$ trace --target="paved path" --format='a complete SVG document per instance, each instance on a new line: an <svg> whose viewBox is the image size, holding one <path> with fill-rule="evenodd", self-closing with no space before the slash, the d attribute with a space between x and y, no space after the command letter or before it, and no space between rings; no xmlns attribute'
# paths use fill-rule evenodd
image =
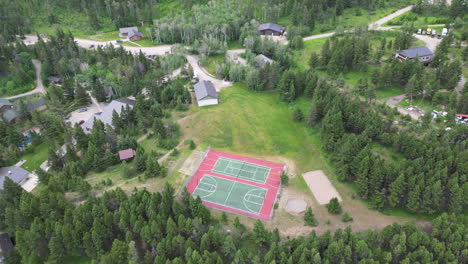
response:
<svg viewBox="0 0 468 264"><path fill-rule="evenodd" d="M36 87L34 90L24 93L9 97L5 98L8 99L14 99L23 97L39 93L46 94L46 90L44 88L41 76L41 62L37 60L32 60L33 65L34 65L36 76Z"/></svg>
<svg viewBox="0 0 468 264"><path fill-rule="evenodd" d="M186 55L187 60L193 69L194 74L200 81L203 80L211 81L214 85L217 91L221 91L220 90L225 87L232 86L233 83L228 81L221 80L216 78L204 70L200 65L198 57L193 55Z"/></svg>
<svg viewBox="0 0 468 264"><path fill-rule="evenodd" d="M233 50L227 50L227 55L233 62L238 63L245 66L247 65L247 61L243 58L239 56L240 54L245 53L245 49L235 49Z"/></svg>

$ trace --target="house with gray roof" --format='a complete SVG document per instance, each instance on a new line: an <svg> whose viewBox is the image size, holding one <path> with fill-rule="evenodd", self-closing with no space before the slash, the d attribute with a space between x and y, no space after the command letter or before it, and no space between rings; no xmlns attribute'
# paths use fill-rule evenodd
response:
<svg viewBox="0 0 468 264"><path fill-rule="evenodd" d="M4 182L6 178L7 177L14 181L16 183L20 185L27 181L28 178L31 173L18 166L11 166L9 167L1 167L0 170L0 190L3 190Z"/></svg>
<svg viewBox="0 0 468 264"><path fill-rule="evenodd" d="M101 120L104 124L105 125L107 124L113 127L112 122L112 117L114 110L120 116L122 109L127 107L133 108L134 104L135 104L135 100L127 98L122 98L114 100L110 103L110 104L105 107L103 111L95 114L91 117L82 125L86 132L88 132L92 130L95 120Z"/></svg>
<svg viewBox="0 0 468 264"><path fill-rule="evenodd" d="M139 40L144 38L143 34L140 32L139 31L137 27L127 27L125 28L120 28L119 31L119 35L122 37L126 37L130 40Z"/></svg>
<svg viewBox="0 0 468 264"><path fill-rule="evenodd" d="M6 233L0 233L0 263L4 263L2 262L6 259L5 258L11 250L14 250L14 246L8 234Z"/></svg>
<svg viewBox="0 0 468 264"><path fill-rule="evenodd" d="M264 23L266 24L261 24L258 29L261 35L278 36L282 36L285 32L285 27L282 26L274 23Z"/></svg>
<svg viewBox="0 0 468 264"><path fill-rule="evenodd" d="M255 66L261 68L265 66L266 64L270 64L274 62L273 60L269 58L262 54L256 56L255 61Z"/></svg>
<svg viewBox="0 0 468 264"><path fill-rule="evenodd" d="M204 80L201 81L195 84L194 88L195 94L197 101L198 106L203 107L201 106L214 105L218 104L218 95L216 90L212 82Z"/></svg>
<svg viewBox="0 0 468 264"><path fill-rule="evenodd" d="M411 60L418 58L418 60L422 63L427 65L427 64L431 63L434 57L434 55L432 51L428 48L424 46L422 47L417 47L409 49L403 50L399 50L395 52L395 58L399 59L400 61Z"/></svg>
<svg viewBox="0 0 468 264"><path fill-rule="evenodd" d="M16 108L16 104L15 104L10 101L6 99L0 98L0 114L1 116L6 122L11 123L15 122L19 116L15 108Z"/></svg>

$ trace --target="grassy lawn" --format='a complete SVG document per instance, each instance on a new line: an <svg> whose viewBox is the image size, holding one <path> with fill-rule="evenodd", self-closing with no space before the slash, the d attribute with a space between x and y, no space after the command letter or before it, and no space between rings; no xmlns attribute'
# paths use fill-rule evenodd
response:
<svg viewBox="0 0 468 264"><path fill-rule="evenodd" d="M47 160L48 156L48 144L46 143L42 143L34 148L27 154L23 155L20 159L21 160L26 160L26 161L21 167L31 172L39 168L42 163Z"/></svg>
<svg viewBox="0 0 468 264"><path fill-rule="evenodd" d="M224 60L225 56L223 53L222 55L218 55L212 56L207 57L203 64L204 69L208 71L211 74L215 76L221 78L216 74L215 65L217 64L221 64Z"/></svg>
<svg viewBox="0 0 468 264"><path fill-rule="evenodd" d="M312 53L314 52L320 55L321 49L324 44L329 38L328 36L327 38L323 38L305 41L304 44L304 48L300 50L294 51L294 61L296 62L297 66L298 69L303 70L309 69L309 67L308 63Z"/></svg>
<svg viewBox="0 0 468 264"><path fill-rule="evenodd" d="M449 18L444 16L427 16L421 15L413 12L409 12L398 16L384 24L382 25L385 26L391 26L402 25L407 22L413 23L416 25L425 25L444 24L451 21L450 20Z"/></svg>
<svg viewBox="0 0 468 264"><path fill-rule="evenodd" d="M201 146L244 154L252 154L270 159L274 159L282 156L295 161L299 172L304 172L317 169L329 169L318 149L313 143L319 141L318 135L313 133L305 124L293 122L292 117L293 111L298 107L307 113L311 103L304 98L293 104L281 103L277 94L265 93L255 93L248 90L244 84L237 83L221 92L221 105L198 108L194 108L193 118L189 119L182 127L186 136L195 140Z"/></svg>
<svg viewBox="0 0 468 264"><path fill-rule="evenodd" d="M400 106L405 107L405 108L411 106L409 105L417 106L424 109L439 110L439 111L442 110L440 106L434 105L431 101L425 100L418 98L414 98L411 104L409 99L402 100L399 104Z"/></svg>
<svg viewBox="0 0 468 264"><path fill-rule="evenodd" d="M115 30L117 31L103 32L97 32L97 34L93 35L76 35L76 37L81 38L93 40L102 41L113 41L118 39L122 39L123 38L119 36L119 31Z"/></svg>

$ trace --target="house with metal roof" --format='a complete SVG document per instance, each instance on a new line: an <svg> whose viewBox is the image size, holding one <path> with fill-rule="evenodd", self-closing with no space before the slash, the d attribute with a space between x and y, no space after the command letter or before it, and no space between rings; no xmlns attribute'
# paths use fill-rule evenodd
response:
<svg viewBox="0 0 468 264"><path fill-rule="evenodd" d="M432 62L434 55L432 51L428 48L424 46L422 47L417 47L409 49L395 51L395 58L399 59L400 61L411 60L417 58L420 62L424 64L428 64Z"/></svg>
<svg viewBox="0 0 468 264"><path fill-rule="evenodd" d="M19 116L15 108L16 108L16 104L13 103L6 99L0 98L0 114L1 116L6 122L11 123L15 122Z"/></svg>
<svg viewBox="0 0 468 264"><path fill-rule="evenodd" d="M93 127L95 120L101 120L104 124L105 125L107 124L113 127L112 122L112 116L114 111L120 116L122 109L127 107L133 108L134 104L135 104L135 100L127 98L121 98L119 99L113 100L110 104L105 107L103 111L95 114L91 117L82 125L86 132L87 131L91 131Z"/></svg>
<svg viewBox="0 0 468 264"><path fill-rule="evenodd" d="M201 106L214 105L218 104L218 95L216 90L212 82L204 80L201 81L195 84L194 88L195 94L197 101L198 106L203 107Z"/></svg>
<svg viewBox="0 0 468 264"><path fill-rule="evenodd" d="M255 61L255 66L260 68L266 66L264 65L269 64L273 63L273 60L269 58L262 54L256 56Z"/></svg>
<svg viewBox="0 0 468 264"><path fill-rule="evenodd" d="M16 183L20 185L21 185L27 181L31 173L18 166L11 166L9 167L1 167L0 170L0 190L3 190L4 182L6 178L7 177L14 181Z"/></svg>
<svg viewBox="0 0 468 264"><path fill-rule="evenodd" d="M119 31L119 35L122 37L126 37L130 40L139 40L144 38L143 34L140 32L139 31L137 27L127 27L125 28L120 28Z"/></svg>
<svg viewBox="0 0 468 264"><path fill-rule="evenodd" d="M4 263L2 262L6 259L5 258L11 250L14 250L14 246L8 234L6 233L0 233L0 263Z"/></svg>
<svg viewBox="0 0 468 264"><path fill-rule="evenodd" d="M121 161L130 161L135 157L136 153L132 148L130 148L128 149L122 150L118 152L120 162Z"/></svg>
<svg viewBox="0 0 468 264"><path fill-rule="evenodd" d="M285 32L285 27L282 26L274 23L264 23L266 24L261 24L258 29L261 35L280 36L282 36Z"/></svg>

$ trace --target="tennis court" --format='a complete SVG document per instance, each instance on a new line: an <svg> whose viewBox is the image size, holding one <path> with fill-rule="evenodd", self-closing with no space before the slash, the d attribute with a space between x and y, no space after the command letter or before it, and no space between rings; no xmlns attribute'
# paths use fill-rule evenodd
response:
<svg viewBox="0 0 468 264"><path fill-rule="evenodd" d="M196 170L186 183L185 187L193 197L200 197L204 205L217 209L267 221L272 219L273 211L273 207L281 187L280 175L285 168L283 164L276 163L215 150L210 150L204 153L204 157Z"/></svg>
<svg viewBox="0 0 468 264"><path fill-rule="evenodd" d="M260 183L265 183L266 180L270 171L270 168L250 163L238 160L234 160L228 158L220 157L216 163L212 171L221 174L234 177L248 180Z"/></svg>
<svg viewBox="0 0 468 264"><path fill-rule="evenodd" d="M256 214L259 213L263 205L267 191L267 189L239 182L204 174L193 194L194 197L200 196L201 200L224 206L243 211Z"/></svg>

